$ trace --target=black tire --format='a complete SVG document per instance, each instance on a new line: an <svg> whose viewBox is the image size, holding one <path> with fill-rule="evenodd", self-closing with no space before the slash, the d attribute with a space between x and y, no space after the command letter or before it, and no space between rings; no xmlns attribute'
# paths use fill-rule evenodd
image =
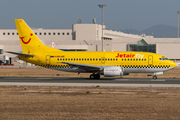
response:
<svg viewBox="0 0 180 120"><path fill-rule="evenodd" d="M94 79L95 77L94 73L93 75L92 73L90 76L90 79Z"/></svg>
<svg viewBox="0 0 180 120"><path fill-rule="evenodd" d="M100 79L100 75L99 74L95 74L95 79Z"/></svg>
<svg viewBox="0 0 180 120"><path fill-rule="evenodd" d="M156 80L157 78L157 76L153 76L153 79Z"/></svg>

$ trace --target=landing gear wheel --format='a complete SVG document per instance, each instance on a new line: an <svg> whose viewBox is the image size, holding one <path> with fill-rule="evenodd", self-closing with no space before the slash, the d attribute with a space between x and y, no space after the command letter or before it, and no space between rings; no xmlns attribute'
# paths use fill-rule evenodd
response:
<svg viewBox="0 0 180 120"><path fill-rule="evenodd" d="M90 79L99 79L100 77L100 75L98 74L91 74L90 77Z"/></svg>
<svg viewBox="0 0 180 120"><path fill-rule="evenodd" d="M100 75L99 74L95 74L95 79L99 79L100 77Z"/></svg>
<svg viewBox="0 0 180 120"><path fill-rule="evenodd" d="M156 80L157 78L157 76L153 76L153 79Z"/></svg>
<svg viewBox="0 0 180 120"><path fill-rule="evenodd" d="M94 79L95 77L94 73L93 75L92 73L90 76L90 79Z"/></svg>

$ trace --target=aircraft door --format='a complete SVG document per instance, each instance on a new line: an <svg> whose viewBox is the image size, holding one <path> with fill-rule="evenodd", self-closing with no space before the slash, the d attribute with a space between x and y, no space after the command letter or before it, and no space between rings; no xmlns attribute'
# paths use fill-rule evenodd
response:
<svg viewBox="0 0 180 120"><path fill-rule="evenodd" d="M101 63L104 64L105 64L105 57L102 57L101 59Z"/></svg>
<svg viewBox="0 0 180 120"><path fill-rule="evenodd" d="M50 63L50 55L47 55L46 58L46 65L49 65Z"/></svg>
<svg viewBox="0 0 180 120"><path fill-rule="evenodd" d="M153 56L151 55L149 55L148 60L148 64L151 65L153 64Z"/></svg>

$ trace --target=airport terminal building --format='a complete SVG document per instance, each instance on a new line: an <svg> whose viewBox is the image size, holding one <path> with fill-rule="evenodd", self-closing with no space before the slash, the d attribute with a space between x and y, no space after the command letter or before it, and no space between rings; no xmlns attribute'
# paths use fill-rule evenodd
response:
<svg viewBox="0 0 180 120"><path fill-rule="evenodd" d="M51 47L52 46L52 42L54 42L56 49L60 49L66 51L102 51L102 39L101 41L102 33L102 25L92 23L90 24L74 24L72 25L72 29L49 29L35 28L31 28L41 41L46 45ZM103 51L138 51L151 52L163 55L170 59L174 61L180 61L180 38L155 38L152 36L141 35L127 34L119 31L115 31L109 30L104 26L103 27ZM19 37L16 29L0 29L0 52L1 56L5 56L14 57L16 56L14 55L3 52L6 51L22 52L19 40Z"/></svg>

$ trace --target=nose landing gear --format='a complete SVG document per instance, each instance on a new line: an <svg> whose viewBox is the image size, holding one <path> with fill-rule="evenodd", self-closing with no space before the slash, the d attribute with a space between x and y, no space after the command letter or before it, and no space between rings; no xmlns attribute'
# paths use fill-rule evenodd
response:
<svg viewBox="0 0 180 120"><path fill-rule="evenodd" d="M156 74L155 76L154 74L153 79L156 80L157 78Z"/></svg>
<svg viewBox="0 0 180 120"><path fill-rule="evenodd" d="M149 76L154 76L152 77L155 81L157 78L157 76L155 75L146 75Z"/></svg>

